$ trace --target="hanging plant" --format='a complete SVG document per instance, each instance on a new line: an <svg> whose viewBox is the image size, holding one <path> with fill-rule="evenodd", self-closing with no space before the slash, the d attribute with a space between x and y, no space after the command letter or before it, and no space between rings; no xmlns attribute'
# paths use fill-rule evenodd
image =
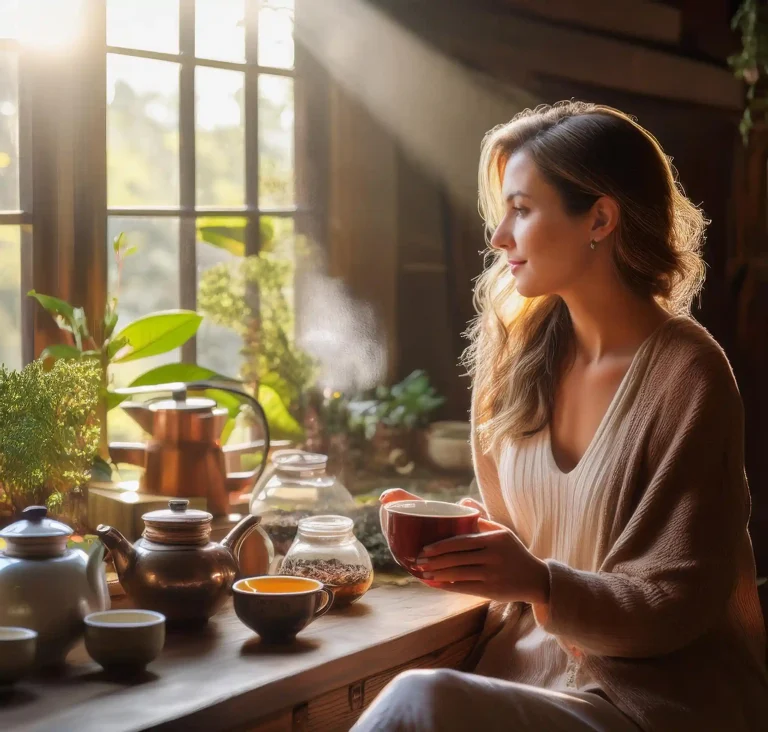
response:
<svg viewBox="0 0 768 732"><path fill-rule="evenodd" d="M768 88L762 81L768 73L768 6L759 0L744 0L732 20L732 29L740 31L742 48L739 53L729 57L728 62L737 77L743 80L747 86L745 108L739 128L744 144L748 142L749 134L757 119L764 119L768 106Z"/></svg>

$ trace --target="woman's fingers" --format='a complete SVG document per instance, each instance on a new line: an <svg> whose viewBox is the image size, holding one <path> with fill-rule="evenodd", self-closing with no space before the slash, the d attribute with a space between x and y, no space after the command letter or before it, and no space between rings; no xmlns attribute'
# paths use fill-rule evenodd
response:
<svg viewBox="0 0 768 732"><path fill-rule="evenodd" d="M490 558L486 550L480 549L481 550L459 552L446 554L434 557L420 559L417 563L420 569L424 571L430 572L454 567L486 564Z"/></svg>
<svg viewBox="0 0 768 732"><path fill-rule="evenodd" d="M483 582L486 578L486 573L485 568L481 565L471 565L467 566L455 567L448 569L437 570L426 572L422 572L422 577L427 580L438 582Z"/></svg>
<svg viewBox="0 0 768 732"><path fill-rule="evenodd" d="M474 508L480 511L482 517L487 519L487 512L483 504L476 500L469 497L466 497L461 499L458 503L461 505L469 507Z"/></svg>
<svg viewBox="0 0 768 732"><path fill-rule="evenodd" d="M490 534L486 533L477 533L457 536L442 540L426 546L422 549L420 557L423 558L437 556L455 552L465 552L483 549L487 547Z"/></svg>
<svg viewBox="0 0 768 732"><path fill-rule="evenodd" d="M382 504L398 501L411 500L424 500L418 496L399 488L393 488L385 491L380 495L379 500Z"/></svg>

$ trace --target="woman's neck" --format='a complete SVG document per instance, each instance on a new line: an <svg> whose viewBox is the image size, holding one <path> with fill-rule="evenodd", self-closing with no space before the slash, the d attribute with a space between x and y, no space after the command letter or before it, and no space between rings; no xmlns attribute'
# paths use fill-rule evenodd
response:
<svg viewBox="0 0 768 732"><path fill-rule="evenodd" d="M588 288L563 295L573 324L576 353L588 362L597 362L608 356L632 356L641 344L671 315L653 300L638 297L619 281L612 286Z"/></svg>

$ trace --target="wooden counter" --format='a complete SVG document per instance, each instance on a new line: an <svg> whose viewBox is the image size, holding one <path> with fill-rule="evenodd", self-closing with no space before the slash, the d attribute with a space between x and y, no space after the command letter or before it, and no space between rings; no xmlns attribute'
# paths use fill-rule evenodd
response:
<svg viewBox="0 0 768 732"><path fill-rule="evenodd" d="M0 693L0 729L21 732L130 732L152 729L214 732L256 730L271 732L347 730L393 675L406 668L457 667L466 656L482 626L486 603L476 598L443 592L415 584L404 587L384 586L370 591L359 603L343 611L332 612L311 624L290 647L279 648L262 646L258 638L236 618L231 603L200 632L169 635L162 655L133 684L111 681L88 656L81 642L69 655L66 670L51 678L37 678L18 684L12 692Z"/></svg>

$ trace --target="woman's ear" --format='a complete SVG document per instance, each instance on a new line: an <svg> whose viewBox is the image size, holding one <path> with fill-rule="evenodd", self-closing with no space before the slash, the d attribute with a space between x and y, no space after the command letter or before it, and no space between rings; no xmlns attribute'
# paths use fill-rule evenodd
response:
<svg viewBox="0 0 768 732"><path fill-rule="evenodd" d="M591 230L590 234L593 241L599 242L609 236L617 228L619 221L620 209L615 200L607 196L601 196L593 205L591 212Z"/></svg>

